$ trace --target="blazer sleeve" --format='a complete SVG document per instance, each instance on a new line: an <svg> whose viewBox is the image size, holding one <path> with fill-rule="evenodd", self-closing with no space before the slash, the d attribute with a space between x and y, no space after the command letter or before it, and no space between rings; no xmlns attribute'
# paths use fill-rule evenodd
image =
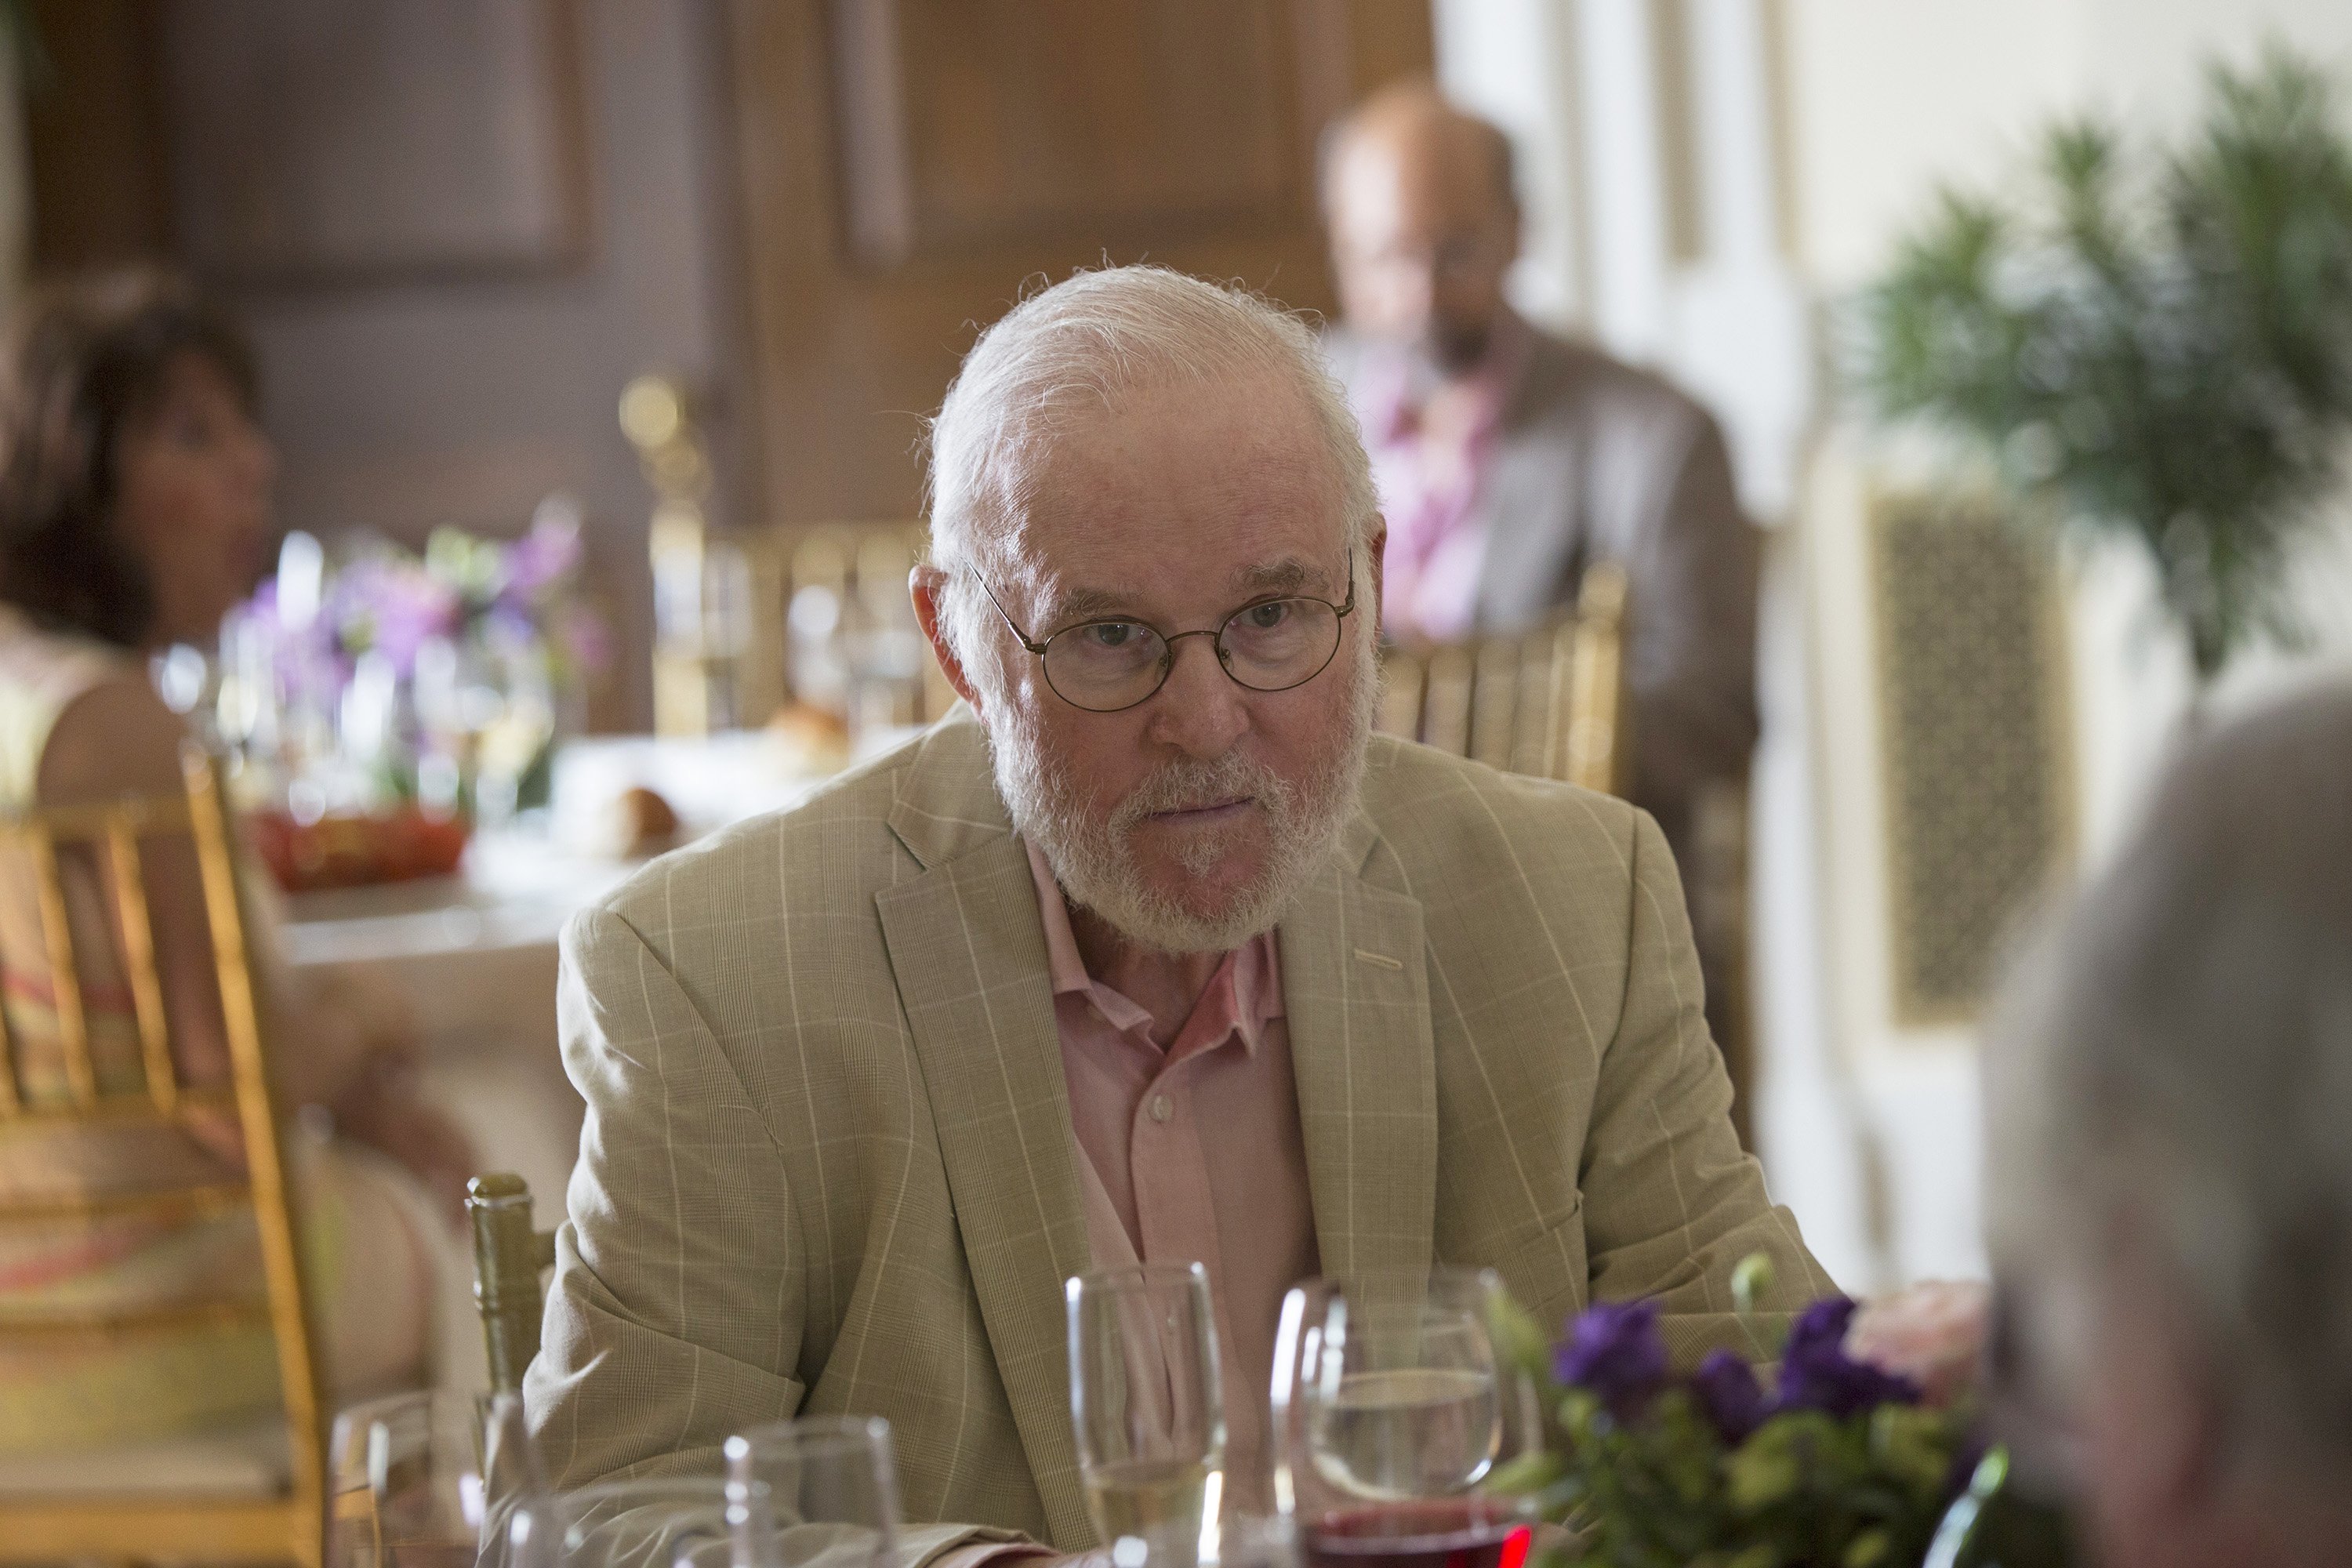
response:
<svg viewBox="0 0 2352 1568"><path fill-rule="evenodd" d="M604 1479L717 1470L728 1436L797 1414L805 1390L794 1373L802 1342L804 1258L782 1160L737 1075L696 1006L635 928L610 910L589 909L572 918L562 937L557 1008L566 1070L588 1106L538 1353L526 1379L526 1408L551 1481L563 1489Z"/></svg>
<svg viewBox="0 0 2352 1568"><path fill-rule="evenodd" d="M610 1479L721 1472L727 1436L799 1414L806 1389L800 1378L806 1259L782 1157L736 1072L683 988L635 929L612 911L591 909L572 918L562 937L557 1009L566 1070L588 1106L538 1353L526 1377L525 1409L551 1484L563 1490ZM898 1544L900 1568L1009 1568L1013 1560L1046 1554L1014 1531L945 1522L903 1529Z"/></svg>
<svg viewBox="0 0 2352 1568"><path fill-rule="evenodd" d="M1778 1312L1790 1311L1836 1289L1805 1247L1792 1215L1769 1203L1759 1164L1740 1149L1730 1118L1731 1087L1704 1017L1699 972L1675 869L1658 826L1644 813L1636 812L1631 850L1626 987L1616 1030L1603 1056L1580 1176L1592 1300L1657 1298L1669 1349L1685 1365L1716 1346L1727 1346L1756 1361L1769 1359L1773 1347L1749 1333L1733 1310L1730 1274L1745 1256L1760 1252L1772 1262L1774 1285L1764 1305Z"/></svg>

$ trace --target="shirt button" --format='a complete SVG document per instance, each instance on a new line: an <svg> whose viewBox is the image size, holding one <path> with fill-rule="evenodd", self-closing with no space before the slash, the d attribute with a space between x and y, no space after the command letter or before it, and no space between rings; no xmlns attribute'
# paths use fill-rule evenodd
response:
<svg viewBox="0 0 2352 1568"><path fill-rule="evenodd" d="M1165 1094L1153 1096L1149 1105L1149 1112L1154 1121L1164 1123L1171 1119L1172 1109L1170 1100Z"/></svg>

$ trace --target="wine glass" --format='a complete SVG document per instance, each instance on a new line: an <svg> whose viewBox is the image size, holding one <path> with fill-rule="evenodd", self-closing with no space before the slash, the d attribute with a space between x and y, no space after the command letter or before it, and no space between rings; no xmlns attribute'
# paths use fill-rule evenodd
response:
<svg viewBox="0 0 2352 1568"><path fill-rule="evenodd" d="M691 1476L612 1482L530 1499L516 1508L506 1524L503 1568L780 1568L766 1491L759 1483L741 1485L715 1477Z"/></svg>
<svg viewBox="0 0 2352 1568"><path fill-rule="evenodd" d="M335 1417L330 1445L329 1568L471 1568L494 1500L533 1486L536 1473L521 1430L520 1403L509 1394L488 1405L471 1396L439 1390L395 1394L351 1407Z"/></svg>
<svg viewBox="0 0 2352 1568"><path fill-rule="evenodd" d="M763 1492L773 1524L774 1558L782 1568L885 1568L895 1563L898 1520L896 1472L888 1422L877 1417L819 1416L778 1423L730 1437L725 1447L731 1493L740 1500Z"/></svg>
<svg viewBox="0 0 2352 1568"><path fill-rule="evenodd" d="M1066 1283L1072 1409L1080 1471L1090 1512L1118 1568L1141 1568L1147 1563L1181 1568L1217 1558L1225 1436L1213 1319L1205 1268L1194 1265L1123 1268L1070 1279Z"/></svg>
<svg viewBox="0 0 2352 1568"><path fill-rule="evenodd" d="M1278 1324L1272 1399L1277 1508L1296 1524L1301 1557L1312 1568L1518 1568L1532 1542L1522 1500L1484 1492L1480 1484L1517 1451L1529 1399L1495 1353L1492 1328L1501 1287L1492 1273L1437 1268L1318 1280L1289 1292Z"/></svg>

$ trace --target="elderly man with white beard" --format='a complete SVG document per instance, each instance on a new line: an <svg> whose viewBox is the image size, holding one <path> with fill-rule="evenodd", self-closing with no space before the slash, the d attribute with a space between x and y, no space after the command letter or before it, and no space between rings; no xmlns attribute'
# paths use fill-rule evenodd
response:
<svg viewBox="0 0 2352 1568"><path fill-rule="evenodd" d="M1229 1498L1265 1506L1268 1370L1279 1298L1302 1277L1445 1264L1493 1268L1523 1305L1555 1325L1592 1300L1656 1297L1675 1353L1768 1349L1731 1309L1734 1266L1767 1254L1782 1310L1831 1289L1735 1138L1674 866L1655 825L1625 804L1372 734L1382 531L1356 426L1305 325L1258 300L1157 268L1083 273L1016 306L970 353L931 432L931 562L912 575L916 611L966 709L810 799L656 862L566 931L561 1003L567 1067L590 1107L528 1408L558 1484L710 1467L729 1434L800 1414L879 1414L896 1433L911 1558L1093 1546L1072 1436L1061 1293L1066 1277L1128 1262L1205 1264L1223 1358Z"/></svg>

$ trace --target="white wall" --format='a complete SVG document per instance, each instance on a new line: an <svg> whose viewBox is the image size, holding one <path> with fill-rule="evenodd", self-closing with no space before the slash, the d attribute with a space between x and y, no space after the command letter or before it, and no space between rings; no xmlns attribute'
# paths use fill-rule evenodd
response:
<svg viewBox="0 0 2352 1568"><path fill-rule="evenodd" d="M2242 59L2273 36L2336 67L2352 111L2352 4L2345 0L1435 0L1441 81L1514 133L1529 183L1529 255L1513 283L1523 308L1675 374L1715 404L1731 431L1749 504L1770 522L1761 667L1767 731L1757 771L1757 951L1765 1075L1759 1110L1766 1173L1833 1274L1852 1289L1981 1268L1975 1193L1979 1117L1972 1032L1902 1030L1891 1022L1874 668L1860 499L1895 458L1822 405L1814 378L1822 308L1869 279L1944 180L1979 184L2010 177L2036 128L2059 112L2106 108L2146 132L2176 129L2198 109L2203 59L2217 50ZM2151 621L2147 571L2126 552L2083 562L2069 591L2079 826L2085 862L2095 862L2124 832L2173 733L2188 685L2183 662ZM2352 659L2352 522L2298 572L2320 645L2315 656L2252 659L2224 687L2226 703ZM1656 60L1677 4L1691 100L1703 241L1696 256L1672 256L1663 230L1675 172L1663 155Z"/></svg>
<svg viewBox="0 0 2352 1568"><path fill-rule="evenodd" d="M1789 0L1787 37L1799 256L1808 281L1832 298L1861 284L1886 261L1895 237L1923 213L1939 180L1984 185L2014 177L2034 130L2056 112L2111 111L2141 135L2176 133L2201 110L2203 61L2217 51L2242 61L2273 36L2336 68L2352 109L2352 7L2333 0ZM1872 721L1869 635L1861 567L1859 488L1904 459L1849 429L1817 450L1807 531L1822 814L1837 826L1823 837L1824 939L1837 1061L1884 1169L1888 1221L1876 1262L1883 1280L1980 1268L1975 1182L1979 1120L1972 1030L1901 1030L1891 1022L1885 986L1885 884L1875 813L1881 774ZM2118 548L2077 562L2068 579L2080 870L2097 864L2127 829L2174 737L2189 685L2185 658L2154 612L2150 573L2137 555ZM2297 576L2319 643L2308 656L2258 656L2233 671L2219 697L2223 708L2343 662L2352 652L2352 553L2343 534L2311 550Z"/></svg>

